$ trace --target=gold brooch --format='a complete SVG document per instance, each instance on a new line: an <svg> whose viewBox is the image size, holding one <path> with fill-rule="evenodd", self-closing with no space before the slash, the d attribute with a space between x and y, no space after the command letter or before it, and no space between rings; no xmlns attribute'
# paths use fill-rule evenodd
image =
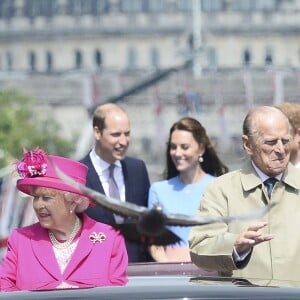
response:
<svg viewBox="0 0 300 300"><path fill-rule="evenodd" d="M100 242L101 243L106 240L106 238L105 234L104 234L101 232L98 233L94 232L89 236L89 239L95 244L96 242Z"/></svg>

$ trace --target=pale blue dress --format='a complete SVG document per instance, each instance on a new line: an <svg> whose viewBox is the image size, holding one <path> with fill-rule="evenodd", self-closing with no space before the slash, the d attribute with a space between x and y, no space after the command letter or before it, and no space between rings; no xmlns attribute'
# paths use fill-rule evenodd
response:
<svg viewBox="0 0 300 300"><path fill-rule="evenodd" d="M152 184L149 191L149 195L148 206L149 208L153 207L156 203L160 203L163 208L164 213L176 213L183 214L189 216L195 216L196 212L199 207L202 196L205 188L215 177L211 175L206 174L204 178L200 181L196 183L190 184L186 184L181 181L178 176L172 178L168 180L159 181ZM187 226L168 226L168 228L183 240L175 246L188 246L188 238L191 227Z"/></svg>

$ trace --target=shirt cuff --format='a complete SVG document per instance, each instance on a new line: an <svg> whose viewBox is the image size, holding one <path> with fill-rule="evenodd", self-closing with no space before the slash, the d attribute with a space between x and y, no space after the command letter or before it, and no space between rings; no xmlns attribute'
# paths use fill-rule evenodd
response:
<svg viewBox="0 0 300 300"><path fill-rule="evenodd" d="M233 253L232 254L234 262L240 262L244 260L251 252L251 249L250 249L246 252L242 254L238 254L237 250L236 252L235 246L233 249Z"/></svg>

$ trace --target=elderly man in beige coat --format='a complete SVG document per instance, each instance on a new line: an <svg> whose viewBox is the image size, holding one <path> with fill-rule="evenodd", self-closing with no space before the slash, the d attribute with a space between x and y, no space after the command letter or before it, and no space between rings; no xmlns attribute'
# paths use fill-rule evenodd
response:
<svg viewBox="0 0 300 300"><path fill-rule="evenodd" d="M192 261L201 268L218 271L224 275L237 277L258 278L281 280L300 280L300 235L298 231L300 227L300 171L289 163L291 138L290 126L286 116L278 109L274 107L262 106L253 109L247 114L243 126L243 146L250 159L248 163L240 170L233 171L217 178L207 187L201 202L199 213L201 215L223 216L245 214L265 206L269 203L276 203L269 213L260 219L226 224L225 223L194 227L190 234L190 252ZM269 194L263 182L269 178L275 178L275 185Z"/></svg>

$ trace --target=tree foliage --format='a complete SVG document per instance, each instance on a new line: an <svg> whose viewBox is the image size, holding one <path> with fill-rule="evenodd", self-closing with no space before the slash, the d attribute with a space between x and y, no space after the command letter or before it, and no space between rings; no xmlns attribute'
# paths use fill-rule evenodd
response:
<svg viewBox="0 0 300 300"><path fill-rule="evenodd" d="M30 150L38 146L44 149L47 153L65 156L69 156L74 149L74 144L70 141L66 140L63 136L59 135L60 127L58 123L49 115L44 117L36 107L33 99L15 90L9 89L11 90L0 90L0 168L5 167L17 158L22 158L23 150L25 148Z"/></svg>

